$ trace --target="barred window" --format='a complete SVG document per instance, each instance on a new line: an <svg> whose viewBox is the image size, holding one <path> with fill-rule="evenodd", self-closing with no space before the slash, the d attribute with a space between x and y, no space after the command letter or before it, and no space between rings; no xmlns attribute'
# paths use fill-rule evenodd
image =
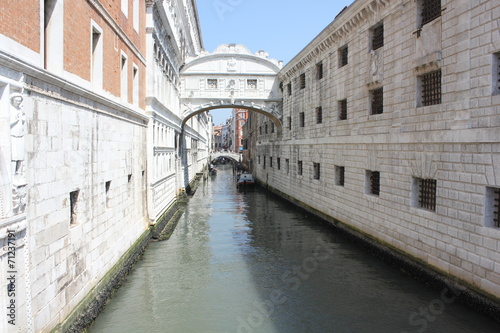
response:
<svg viewBox="0 0 500 333"><path fill-rule="evenodd" d="M253 89L251 90L257 89L257 80L255 79L248 79L247 82L247 88L249 89Z"/></svg>
<svg viewBox="0 0 500 333"><path fill-rule="evenodd" d="M280 164L281 161L279 157L277 159L277 169L280 170L281 168L281 162Z"/></svg>
<svg viewBox="0 0 500 333"><path fill-rule="evenodd" d="M422 106L441 104L441 70L437 70L423 75L420 77L421 89L421 96Z"/></svg>
<svg viewBox="0 0 500 333"><path fill-rule="evenodd" d="M289 174L290 169L289 160L290 159L285 159L285 161L286 173Z"/></svg>
<svg viewBox="0 0 500 333"><path fill-rule="evenodd" d="M270 163L270 168L273 168L273 158L274 157L270 156L270 161L269 165Z"/></svg>
<svg viewBox="0 0 500 333"><path fill-rule="evenodd" d="M339 67L342 67L348 64L348 46L346 45L339 49Z"/></svg>
<svg viewBox="0 0 500 333"><path fill-rule="evenodd" d="M268 134L268 125L266 122L265 127L265 134Z"/></svg>
<svg viewBox="0 0 500 333"><path fill-rule="evenodd" d="M335 166L335 184L339 186L344 186L345 182L345 167L343 166Z"/></svg>
<svg viewBox="0 0 500 333"><path fill-rule="evenodd" d="M379 196L380 194L380 172L376 171L367 171L366 174L367 189L367 193L372 195Z"/></svg>
<svg viewBox="0 0 500 333"><path fill-rule="evenodd" d="M486 222L486 226L500 228L500 188L486 187L486 204L485 206L486 210L485 214Z"/></svg>
<svg viewBox="0 0 500 333"><path fill-rule="evenodd" d="M275 131L274 123L272 121L271 123L271 133L274 133Z"/></svg>
<svg viewBox="0 0 500 333"><path fill-rule="evenodd" d="M436 187L437 181L434 179L422 179L418 178L416 179L418 186L418 207L433 211L437 210L436 209Z"/></svg>
<svg viewBox="0 0 500 333"><path fill-rule="evenodd" d="M347 118L347 99L345 99L338 102L339 111L339 115L338 119L341 120L346 120Z"/></svg>
<svg viewBox="0 0 500 333"><path fill-rule="evenodd" d="M321 62L316 65L316 69L317 79L319 80L323 78L323 63Z"/></svg>
<svg viewBox="0 0 500 333"><path fill-rule="evenodd" d="M77 220L77 205L79 193L79 190L74 191L70 192L70 224L76 224Z"/></svg>
<svg viewBox="0 0 500 333"><path fill-rule="evenodd" d="M218 85L218 80L216 79L207 79L207 85L208 89L217 89Z"/></svg>
<svg viewBox="0 0 500 333"><path fill-rule="evenodd" d="M290 117L286 117L288 118L288 129L291 130L292 128L292 117L288 116Z"/></svg>
<svg viewBox="0 0 500 333"><path fill-rule="evenodd" d="M500 52L493 54L493 79L494 77L493 86L493 93L495 94L499 94L500 92Z"/></svg>
<svg viewBox="0 0 500 333"><path fill-rule="evenodd" d="M290 83L288 83L287 86L288 95L291 96L292 94L292 84Z"/></svg>
<svg viewBox="0 0 500 333"><path fill-rule="evenodd" d="M371 113L372 115L381 114L383 113L383 88L379 88L371 91L370 96L371 94Z"/></svg>
<svg viewBox="0 0 500 333"><path fill-rule="evenodd" d="M316 108L316 122L317 124L321 124L322 122L322 108L321 106Z"/></svg>
<svg viewBox="0 0 500 333"><path fill-rule="evenodd" d="M384 45L384 26L383 24L379 24L372 29L372 50L376 50L380 48Z"/></svg>
<svg viewBox="0 0 500 333"><path fill-rule="evenodd" d="M441 0L422 0L421 3L421 26L422 26L432 21L441 16L441 10L442 12L441 4Z"/></svg>
<svg viewBox="0 0 500 333"><path fill-rule="evenodd" d="M304 89L306 86L306 82L305 73L304 73L300 75L300 89Z"/></svg>
<svg viewBox="0 0 500 333"><path fill-rule="evenodd" d="M266 169L266 159L267 159L265 155L264 154L263 163L263 169Z"/></svg>
<svg viewBox="0 0 500 333"><path fill-rule="evenodd" d="M302 175L303 173L303 163L302 161L298 161L297 166L298 169L297 172L298 175Z"/></svg>
<svg viewBox="0 0 500 333"><path fill-rule="evenodd" d="M299 126L301 127L305 127L305 114L304 112L300 112L299 115Z"/></svg>
<svg viewBox="0 0 500 333"><path fill-rule="evenodd" d="M320 163L313 163L314 179L319 180L320 178Z"/></svg>

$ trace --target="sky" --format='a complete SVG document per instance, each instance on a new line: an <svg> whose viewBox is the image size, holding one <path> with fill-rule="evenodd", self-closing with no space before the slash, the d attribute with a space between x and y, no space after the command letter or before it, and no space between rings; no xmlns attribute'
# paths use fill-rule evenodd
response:
<svg viewBox="0 0 500 333"><path fill-rule="evenodd" d="M269 54L269 58L281 60L286 64L305 47L325 28L332 22L335 17L345 6L349 6L355 0L312 0L308 1L300 0L197 0L198 11L204 48L209 52L213 52L219 45L232 43L245 45L253 53L263 50ZM211 111L216 126L224 122L230 116L230 110L220 109Z"/></svg>

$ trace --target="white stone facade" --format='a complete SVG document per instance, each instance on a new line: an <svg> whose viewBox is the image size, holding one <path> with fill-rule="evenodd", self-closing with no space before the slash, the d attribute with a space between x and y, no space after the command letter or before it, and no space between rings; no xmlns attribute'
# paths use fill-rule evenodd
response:
<svg viewBox="0 0 500 333"><path fill-rule="evenodd" d="M500 228L493 219L499 208L493 206L500 187L500 97L499 88L500 39L497 22L500 18L500 3L496 1L441 0L442 12L422 26L421 1L357 0L342 13L279 73L284 89L283 127L273 133L259 132L253 170L261 182L346 225L418 260L496 299L500 299ZM422 209L423 196L418 190L424 179L437 186L430 196L436 203ZM423 82L432 82L438 85L438 98L432 100L432 93L424 92ZM374 50L376 29L383 26L383 43ZM260 116L257 128L270 123L270 119ZM441 76L435 81L428 74L440 71ZM374 103L379 97L383 105ZM379 190L374 190L372 185L379 185Z"/></svg>

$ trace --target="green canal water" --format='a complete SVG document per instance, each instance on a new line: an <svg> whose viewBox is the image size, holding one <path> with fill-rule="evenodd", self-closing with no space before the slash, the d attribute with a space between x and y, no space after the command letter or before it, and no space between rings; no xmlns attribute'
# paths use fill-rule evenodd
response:
<svg viewBox="0 0 500 333"><path fill-rule="evenodd" d="M151 244L126 281L114 296L91 328L91 333L104 332L227 333L231 332L244 333L262 332L266 333L365 332L369 333L456 332L500 332L500 325L484 316L470 310L456 301L452 290L433 290L369 254L302 211L260 188L244 192L236 189L233 170L221 168L218 175L201 183L196 193L191 199L174 232L169 240Z"/></svg>

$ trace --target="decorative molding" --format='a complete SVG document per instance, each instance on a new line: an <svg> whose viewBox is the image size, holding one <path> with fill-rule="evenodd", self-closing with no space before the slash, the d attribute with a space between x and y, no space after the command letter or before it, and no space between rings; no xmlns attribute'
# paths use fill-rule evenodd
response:
<svg viewBox="0 0 500 333"><path fill-rule="evenodd" d="M317 59L317 57L324 53L329 51L335 44L341 44L342 40L347 38L360 24L363 24L370 19L370 16L374 16L383 8L388 6L390 0L374 0L364 5L364 7L360 8L357 13L352 16L347 20L346 15L351 9L355 8L356 2L352 4L326 28L324 30L310 45L312 45L316 39L318 40L315 47L311 46L311 51L306 51L307 47L302 51L307 53L297 59L297 63L293 64L290 68L285 67L283 72L279 76L285 81L289 81L304 68ZM328 35L323 37L323 33Z"/></svg>

